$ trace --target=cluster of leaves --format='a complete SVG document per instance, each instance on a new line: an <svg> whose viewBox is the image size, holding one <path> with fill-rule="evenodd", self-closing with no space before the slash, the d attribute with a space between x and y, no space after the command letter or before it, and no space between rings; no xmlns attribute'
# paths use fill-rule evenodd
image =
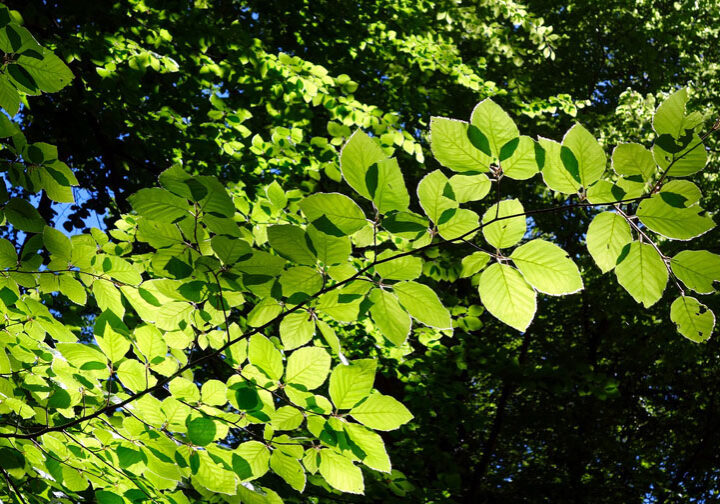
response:
<svg viewBox="0 0 720 504"><path fill-rule="evenodd" d="M0 139L8 139L2 144L4 180L0 184L0 203L3 207L4 218L18 230L37 233L42 231L44 222L37 210L23 197L10 197L20 191L25 195L43 191L52 201L65 203L74 201L72 187L78 184L74 174L66 164L59 160L57 147L44 142L30 143L15 123L5 115L0 114ZM3 54L3 64L0 70L0 105L11 118L19 112L21 101L27 104L27 96L57 92L69 84L73 75L63 61L51 51L41 46L27 29L17 22L16 14L0 3L0 50ZM12 185L9 193L6 182Z"/></svg>
<svg viewBox="0 0 720 504"><path fill-rule="evenodd" d="M56 492L78 501L91 486L99 502L153 501L174 503L202 501L281 502L279 494L256 481L270 471L301 493L309 483L342 492L363 493L363 470L388 472L395 492L404 493L402 473L392 471L380 432L397 429L413 417L399 401L374 389L375 359L346 360L337 330L363 320L382 346L404 346L414 321L442 334L453 331L453 318L432 289L420 281L430 250L460 243L469 249L461 273L478 284L480 300L489 313L523 332L536 312L536 292L559 296L576 292L584 287L577 266L559 246L528 233L528 218L537 213L558 212L577 206L614 208L597 216L588 232L588 248L603 270L615 269L620 283L646 307L658 301L670 272L690 288L705 293L717 278L717 256L705 251L683 251L669 261L649 234L685 240L711 229L713 220L700 215L698 190L690 181L674 179L701 171L706 159L692 114L686 115L684 89L660 105L653 121L660 140L651 152L638 145L624 144L612 153L614 176L605 178L605 154L587 130L576 124L560 142L521 136L511 118L490 99L479 103L468 122L435 117L431 125L431 143L437 160L457 173L449 178L439 169L425 176L416 187L421 214L411 210L412 202L397 160L363 131L355 131L340 154L343 179L363 200L338 193L303 194L274 183L252 198L238 185L228 190L213 176L191 176L176 165L160 175L160 187L142 189L129 199L134 211L117 222L109 236L98 230L69 238L48 226L27 242L19 262L12 245L5 240L5 340L1 358L4 468L9 489L28 486L40 502ZM579 198L554 207L526 211L518 199L501 199L499 188L503 177L528 181L540 173L549 189ZM709 337L715 317L684 292L670 311L682 334L698 341ZM41 301L59 293L78 305L95 303L91 341L62 324ZM194 371L211 362L227 368L228 379L198 382ZM482 200L493 187L498 199L481 215L460 205ZM39 242L49 254L48 261L36 254Z"/></svg>
<svg viewBox="0 0 720 504"><path fill-rule="evenodd" d="M362 5L356 22L336 19L333 4L210 0L187 7L181 2L157 5L140 0L91 5L80 3L30 1L23 8L24 19L33 32L51 40L78 76L78 83L58 98L38 100L21 114L31 133L48 137L70 155L79 181L94 195L67 213L67 227L85 229L89 209L102 214L109 208L114 217L127 210L126 199L171 164L182 163L189 172L218 175L222 181L270 182L272 178L287 179L310 190L339 181L336 150L356 127L372 129L385 145L403 149L410 156L422 161L426 146L423 136L431 112L450 114L454 108L470 107L480 98L500 93L524 113L548 118L550 113L575 114L577 104L566 92L549 97L542 92L519 95L507 92L499 79L486 76L492 64L535 54L547 38L548 27L519 4L506 2L497 21L494 8L486 4L480 9L458 7L454 1L434 2L397 1ZM490 54L491 64L478 54ZM73 130L60 125L73 122Z"/></svg>

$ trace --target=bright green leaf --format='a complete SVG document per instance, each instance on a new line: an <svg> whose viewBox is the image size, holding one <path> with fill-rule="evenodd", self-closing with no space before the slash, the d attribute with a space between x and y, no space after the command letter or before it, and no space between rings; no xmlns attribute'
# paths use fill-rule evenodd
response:
<svg viewBox="0 0 720 504"><path fill-rule="evenodd" d="M409 334L411 326L411 321L410 317L400 304L396 296L384 290L377 288L373 288L368 298L373 303L369 311L373 321L383 335L394 344L399 346L403 344Z"/></svg>
<svg viewBox="0 0 720 504"><path fill-rule="evenodd" d="M482 304L494 316L503 322L520 331L524 332L533 320L536 309L536 294L518 270L504 264L494 263L481 274L478 288Z"/></svg>
<svg viewBox="0 0 720 504"><path fill-rule="evenodd" d="M343 456L328 449L324 449L320 451L320 460L319 469L320 473L330 486L342 492L357 494L364 494L364 483L361 469L353 464L353 462Z"/></svg>
<svg viewBox="0 0 720 504"><path fill-rule="evenodd" d="M576 265L566 252L556 245L544 240L536 239L522 245L514 250L510 257L523 275L526 281L536 289L541 292L552 295L562 295L575 293L583 288L583 282Z"/></svg>
<svg viewBox="0 0 720 504"><path fill-rule="evenodd" d="M407 310L412 317L424 324L439 329L452 329L452 322L449 311L442 304L434 290L427 286L416 282L408 281L410 282L402 282L394 285L393 289L403 307Z"/></svg>
<svg viewBox="0 0 720 504"><path fill-rule="evenodd" d="M364 227L367 222L365 215L358 205L351 199L343 194L335 193L317 193L304 198L298 205L311 223L320 231L333 236L343 236L350 235Z"/></svg>
<svg viewBox="0 0 720 504"><path fill-rule="evenodd" d="M526 219L524 215L524 209L520 201L516 199L500 201L499 206L497 204L493 205L487 210L483 216L482 221L483 226L482 230L485 238L491 245L497 248L505 248L513 246L520 241L525 234L526 230Z"/></svg>
<svg viewBox="0 0 720 504"><path fill-rule="evenodd" d="M696 299L692 297L680 296L671 304L671 320L676 324L678 332L687 338L698 343L708 340L712 333L715 323L715 317L714 313Z"/></svg>
<svg viewBox="0 0 720 504"><path fill-rule="evenodd" d="M630 227L626 220L618 214L610 212L603 212L594 217L588 228L586 236L586 241L588 250L598 266L603 273L611 270L615 267L617 260L625 246L632 241L632 235Z"/></svg>
<svg viewBox="0 0 720 504"><path fill-rule="evenodd" d="M520 135L514 122L506 112L498 105L489 98L487 98L476 105L471 115L471 122L482 134L485 138L491 154L498 159L500 158L501 148L510 141ZM479 144L476 140L475 144Z"/></svg>
<svg viewBox="0 0 720 504"><path fill-rule="evenodd" d="M720 282L720 255L714 254L705 250L683 250L677 254L672 258L670 263L673 273L689 288L701 294L715 293L714 282Z"/></svg>
<svg viewBox="0 0 720 504"><path fill-rule="evenodd" d="M348 365L339 365L332 370L329 382L329 395L337 409L350 409L360 401L368 396L373 386L377 362L375 359L361 359L350 362Z"/></svg>
<svg viewBox="0 0 720 504"><path fill-rule="evenodd" d="M398 428L402 425L412 420L413 416L402 403L390 396L375 393L370 395L366 400L352 409L350 413L357 421L372 429L385 431L394 430Z"/></svg>
<svg viewBox="0 0 720 504"><path fill-rule="evenodd" d="M715 224L710 217L698 215L702 209L698 206L693 206L689 208L679 208L669 205L659 194L641 202L636 213L642 223L651 230L662 235L672 239L688 240L704 234L714 228Z"/></svg>
<svg viewBox="0 0 720 504"><path fill-rule="evenodd" d="M324 382L329 372L331 360L329 355L323 348L310 346L298 349L292 353L288 359L285 376L285 382L289 384L302 386L307 390L312 390L321 386Z"/></svg>
<svg viewBox="0 0 720 504"><path fill-rule="evenodd" d="M601 178L606 169L606 156L602 148L592 134L577 122L566 134L563 140L562 147L570 150L569 154L565 149L561 149L561 158L567 170L572 174L577 174L576 180L584 187L588 187Z"/></svg>
<svg viewBox="0 0 720 504"><path fill-rule="evenodd" d="M458 202L454 200L452 189L446 176L439 170L435 170L423 178L417 186L417 194L422 208L425 213L436 225L440 220L444 212L458 207Z"/></svg>
<svg viewBox="0 0 720 504"><path fill-rule="evenodd" d="M431 149L434 156L442 165L456 172L464 172L487 171L491 162L490 156L473 144L472 138L474 134L476 142L479 131L473 126L464 121L439 117L432 117L430 125L430 137Z"/></svg>
<svg viewBox="0 0 720 504"><path fill-rule="evenodd" d="M665 263L652 245L633 241L623 252L615 269L618 281L637 302L642 304L647 308L656 303L661 297L668 279L668 273Z"/></svg>

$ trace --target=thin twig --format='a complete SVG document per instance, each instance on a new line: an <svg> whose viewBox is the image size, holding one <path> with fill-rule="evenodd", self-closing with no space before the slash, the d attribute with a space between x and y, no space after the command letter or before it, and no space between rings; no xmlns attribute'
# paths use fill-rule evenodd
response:
<svg viewBox="0 0 720 504"><path fill-rule="evenodd" d="M3 475L5 478L8 484L12 489L20 501L25 504L28 504L24 497L22 495L17 487L7 472L4 468L0 467L0 471L2 471Z"/></svg>

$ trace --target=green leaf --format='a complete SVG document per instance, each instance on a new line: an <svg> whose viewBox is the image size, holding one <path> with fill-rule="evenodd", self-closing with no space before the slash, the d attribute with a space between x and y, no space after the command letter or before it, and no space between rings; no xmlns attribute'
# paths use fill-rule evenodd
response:
<svg viewBox="0 0 720 504"><path fill-rule="evenodd" d="M160 173L158 178L161 185L169 191L184 198L195 202L199 202L208 195L208 189L200 181L199 177L195 177L186 172L180 165L174 165Z"/></svg>
<svg viewBox="0 0 720 504"><path fill-rule="evenodd" d="M382 221L382 227L394 235L401 238L409 240L415 240L420 238L428 233L429 221L423 217L412 212L399 212L385 217Z"/></svg>
<svg viewBox="0 0 720 504"><path fill-rule="evenodd" d="M696 299L692 297L680 296L671 304L671 320L676 324L678 332L687 338L698 343L708 340L712 333L715 323L715 317L714 313Z"/></svg>
<svg viewBox="0 0 720 504"><path fill-rule="evenodd" d="M215 423L212 419L205 417L198 417L191 419L189 416L186 424L188 436L192 444L198 446L206 446L214 441L217 431Z"/></svg>
<svg viewBox="0 0 720 504"><path fill-rule="evenodd" d="M64 358L74 366L80 368L84 365L89 363L98 364L102 366L106 366L106 358L102 352L95 346L81 343L58 343L55 348L62 354Z"/></svg>
<svg viewBox="0 0 720 504"><path fill-rule="evenodd" d="M587 189L586 197L588 202L595 204L602 204L619 201L629 197L624 189L618 184L613 183L607 180L599 180Z"/></svg>
<svg viewBox="0 0 720 504"><path fill-rule="evenodd" d="M393 343L399 346L403 344L409 334L411 326L411 320L409 315L402 307L398 301L397 297L388 292L378 288L373 288L368 297L369 301L373 303L370 309L370 314L374 323L385 337Z"/></svg>
<svg viewBox="0 0 720 504"><path fill-rule="evenodd" d="M452 189L446 176L439 170L435 170L424 177L417 186L417 193L421 207L427 216L436 224L440 221L442 215L445 211L458 208L458 202L453 199Z"/></svg>
<svg viewBox="0 0 720 504"><path fill-rule="evenodd" d="M602 177L606 167L606 156L602 148L592 134L577 122L566 134L563 140L562 147L571 150L569 154L565 149L561 150L561 158L564 163L566 168L571 174L578 173L576 179L583 187L587 188Z"/></svg>
<svg viewBox="0 0 720 504"><path fill-rule="evenodd" d="M539 170L538 164L536 158L536 143L529 137L524 135L512 140L502 148L500 156L501 165L503 174L511 179L520 180L531 179Z"/></svg>
<svg viewBox="0 0 720 504"><path fill-rule="evenodd" d="M434 290L427 286L419 283L410 281L411 282L402 282L394 285L393 289L403 307L407 310L412 317L425 325L439 329L452 329L452 322L449 311L444 307Z"/></svg>
<svg viewBox="0 0 720 504"><path fill-rule="evenodd" d="M491 187L491 183L487 175L483 174L467 175L457 174L452 176L449 180L454 195L453 199L459 203L463 203L471 201L477 201L483 199L488 193Z"/></svg>
<svg viewBox="0 0 720 504"><path fill-rule="evenodd" d="M483 234L488 243L495 247L500 249L510 247L519 242L526 233L526 219L524 215L524 209L520 201L516 199L499 201L499 204L492 205L485 213L482 218L483 230Z"/></svg>
<svg viewBox="0 0 720 504"><path fill-rule="evenodd" d="M234 392L234 398L237 404L238 410L249 411L254 411L262 408L262 402L259 396L258 391L253 384L242 382L240 382L233 385L231 388Z"/></svg>
<svg viewBox="0 0 720 504"><path fill-rule="evenodd" d="M16 64L10 64L6 66L6 73L12 85L13 85L21 92L33 96L40 95L41 91L36 82L24 68Z"/></svg>
<svg viewBox="0 0 720 504"><path fill-rule="evenodd" d="M471 123L480 130L486 139L491 155L498 159L500 158L501 148L510 141L519 136L519 132L514 122L506 112L498 105L489 98L487 98L476 105L471 115Z"/></svg>
<svg viewBox="0 0 720 504"><path fill-rule="evenodd" d="M654 176L656 169L655 162L652 153L643 146L636 143L625 143L617 145L612 154L611 164L613 169L617 174L626 176L639 175L646 181L650 180Z"/></svg>
<svg viewBox="0 0 720 504"><path fill-rule="evenodd" d="M255 334L250 337L248 349L248 358L250 363L262 370L272 381L279 381L283 374L283 367L282 356L279 350L277 350L270 340L261 334Z"/></svg>
<svg viewBox="0 0 720 504"><path fill-rule="evenodd" d="M115 280L130 285L139 285L142 281L142 277L134 265L120 257L107 255L97 255L96 258L101 259L101 263L102 271Z"/></svg>
<svg viewBox="0 0 720 504"><path fill-rule="evenodd" d="M273 471L284 480L293 488L299 492L303 492L306 482L306 478L304 469L298 460L290 456L285 454L278 449L273 451L270 460L270 466Z"/></svg>
<svg viewBox="0 0 720 504"><path fill-rule="evenodd" d="M463 278L469 277L479 272L486 266L490 259L490 256L484 252L474 252L474 253L463 258L461 262L461 270L460 277Z"/></svg>
<svg viewBox="0 0 720 504"><path fill-rule="evenodd" d="M302 310L290 314L284 317L280 323L279 328L280 337L286 350L290 350L304 345L311 340L315 330L315 324L311 316L308 312Z"/></svg>
<svg viewBox="0 0 720 504"><path fill-rule="evenodd" d="M273 320L282 313L282 306L277 301L272 298L265 298L253 307L247 318L248 324L252 327L261 327Z"/></svg>
<svg viewBox="0 0 720 504"><path fill-rule="evenodd" d="M373 198L367 184L367 173L371 166L388 158L380 146L362 130L357 129L349 138L343 147L340 154L340 166L342 174L348 184L362 196L370 200L374 199Z"/></svg>
<svg viewBox="0 0 720 504"><path fill-rule="evenodd" d="M479 132L476 127L471 125L464 121L439 117L432 117L430 125L430 142L433 155L442 165L456 172L464 172L487 171L491 162L488 149L486 154L475 146L470 136L475 136L476 142Z"/></svg>
<svg viewBox="0 0 720 504"><path fill-rule="evenodd" d="M191 208L186 200L175 195L161 188L144 188L127 198L136 212L147 219L165 223L172 223L191 215Z"/></svg>
<svg viewBox="0 0 720 504"><path fill-rule="evenodd" d="M36 53L43 53L43 48L38 43L30 32L24 27L14 22L11 22L4 25L0 31L0 50L6 53L22 53L28 51Z"/></svg>
<svg viewBox="0 0 720 504"><path fill-rule="evenodd" d="M52 254L67 261L70 261L72 254L72 245L70 239L62 232L52 228L45 226L43 230L43 241L47 250Z"/></svg>
<svg viewBox="0 0 720 504"><path fill-rule="evenodd" d="M190 180L196 180L203 187L206 194L199 202L199 208L202 212L220 217L232 218L235 213L235 207L232 199L226 190L225 185L218 180L216 176L194 176Z"/></svg>
<svg viewBox="0 0 720 504"><path fill-rule="evenodd" d="M280 185L277 181L274 181L266 187L266 193L271 203L277 208L284 208L287 204L288 199L285 193Z"/></svg>
<svg viewBox="0 0 720 504"><path fill-rule="evenodd" d="M127 388L136 393L154 385L157 380L148 372L143 364L136 360L130 359L122 362L117 370L117 375L120 380Z"/></svg>
<svg viewBox="0 0 720 504"><path fill-rule="evenodd" d="M0 237L0 269L13 268L18 267L18 256L15 248L9 240Z"/></svg>
<svg viewBox="0 0 720 504"><path fill-rule="evenodd" d="M317 193L304 198L298 205L311 223L320 231L333 236L345 236L350 235L364 227L367 222L365 215L358 205L351 198L339 193Z"/></svg>
<svg viewBox="0 0 720 504"><path fill-rule="evenodd" d="M411 255L406 255L374 266L375 272L385 279L392 280L412 280L418 277L422 274L422 259ZM377 256L378 261L385 260L397 256L401 251L385 250Z"/></svg>
<svg viewBox="0 0 720 504"><path fill-rule="evenodd" d="M702 209L698 206L693 206L689 208L679 208L669 205L659 194L641 202L636 213L642 223L651 230L662 235L672 239L688 240L706 233L716 226L710 217L698 215Z"/></svg>
<svg viewBox="0 0 720 504"><path fill-rule="evenodd" d="M685 108L688 98L686 88L681 88L672 94L659 105L653 117L653 128L659 137L660 136L667 134L676 139L682 138L685 134L685 130L698 125L696 124L691 125L686 123Z"/></svg>
<svg viewBox="0 0 720 504"><path fill-rule="evenodd" d="M332 370L329 381L329 393L333 403L337 409L351 409L360 401L368 396L373 386L377 363L375 359L361 359L350 362L348 365L339 365Z"/></svg>
<svg viewBox="0 0 720 504"><path fill-rule="evenodd" d="M288 405L286 406L282 406L276 410L272 417L271 423L274 430L295 430L302 424L304 417L301 411L293 406Z"/></svg>
<svg viewBox="0 0 720 504"><path fill-rule="evenodd" d="M98 490L94 493L98 504L124 504L125 502L123 498L116 494L109 491L102 490Z"/></svg>
<svg viewBox="0 0 720 504"><path fill-rule="evenodd" d="M345 236L339 237L329 235L319 231L311 226L307 229L307 233L313 248L314 252L319 260L326 265L333 265L346 263L352 250L352 246L349 237Z"/></svg>
<svg viewBox="0 0 720 504"><path fill-rule="evenodd" d="M574 194L580 189L580 183L573 174L568 169L563 162L562 155L562 144L540 136L537 141L543 150L542 159L538 159L538 163L541 168L541 174L546 185L553 190L565 194Z"/></svg>
<svg viewBox="0 0 720 504"><path fill-rule="evenodd" d="M692 182L685 180L673 180L663 184L660 190L659 197L668 204L675 207L689 207L699 202L702 196L700 189Z"/></svg>
<svg viewBox="0 0 720 504"><path fill-rule="evenodd" d="M322 289L323 281L322 275L312 268L305 266L298 266L287 269L280 277L279 282L282 288L283 296L288 297L301 295L303 299L308 298Z"/></svg>
<svg viewBox="0 0 720 504"><path fill-rule="evenodd" d="M576 265L564 250L552 243L544 240L536 239L522 245L514 250L510 257L523 275L526 281L536 289L541 292L552 295L560 295L571 294L582 290L583 282Z"/></svg>
<svg viewBox="0 0 720 504"><path fill-rule="evenodd" d="M293 385L298 385L302 387L306 390L312 390L321 386L324 382L329 372L331 360L329 355L323 348L317 347L305 347L299 349L292 353L288 359L285 376L285 383Z"/></svg>
<svg viewBox="0 0 720 504"><path fill-rule="evenodd" d="M272 248L280 255L298 264L313 265L316 263L316 258L308 243L309 238L304 230L298 226L290 225L274 225L267 228L268 240ZM322 233L318 233L319 236L327 236Z"/></svg>
<svg viewBox="0 0 720 504"><path fill-rule="evenodd" d="M232 457L232 463L233 469L242 481L246 481L259 478L267 472L269 466L270 454L268 449L264 444L257 441L249 441L239 445L235 450Z"/></svg>
<svg viewBox="0 0 720 504"><path fill-rule="evenodd" d="M323 338L327 344L330 348L333 355L338 355L341 350L340 342L335 330L331 327L324 321L317 319L316 324Z"/></svg>
<svg viewBox="0 0 720 504"><path fill-rule="evenodd" d="M438 234L446 240L453 240L461 237L469 240L473 238L479 228L479 217L474 211L467 209L456 209L448 219L444 215L438 225Z"/></svg>
<svg viewBox="0 0 720 504"><path fill-rule="evenodd" d="M7 75L3 74L0 74L0 106L12 117L18 113L20 105L20 96L16 88L9 81Z"/></svg>
<svg viewBox="0 0 720 504"><path fill-rule="evenodd" d="M70 301L81 306L85 305L87 301L87 294L84 286L72 277L70 273L60 275L58 279L60 292L66 296L67 296Z"/></svg>
<svg viewBox="0 0 720 504"><path fill-rule="evenodd" d="M216 235L211 240L211 245L213 250L220 260L226 265L233 265L241 258L245 256L249 256L252 252L248 243L240 239L220 235Z"/></svg>
<svg viewBox="0 0 720 504"><path fill-rule="evenodd" d="M3 114L0 114L0 138L6 138L11 137L19 133L19 129L8 117Z"/></svg>
<svg viewBox="0 0 720 504"><path fill-rule="evenodd" d="M194 382L186 378L179 376L181 377L176 377L169 383L169 390L172 396L175 398L194 403L200 401L200 392Z"/></svg>
<svg viewBox="0 0 720 504"><path fill-rule="evenodd" d="M338 321L347 322L353 322L357 319L359 312L360 304L362 300L362 296L358 294L352 294L346 295L336 290L322 295L317 301L316 308L319 312L328 316Z"/></svg>
<svg viewBox="0 0 720 504"><path fill-rule="evenodd" d="M407 211L409 204L409 194L407 190L401 170L396 159L393 158L380 161L370 167L366 175L366 183L374 204L381 214L385 214L393 210L402 211Z"/></svg>
<svg viewBox="0 0 720 504"><path fill-rule="evenodd" d="M202 403L211 406L224 406L227 402L227 386L220 380L211 379L202 384L201 395Z"/></svg>
<svg viewBox="0 0 720 504"><path fill-rule="evenodd" d="M85 490L88 488L89 484L88 480L77 470L68 465L64 465L62 468L62 475L63 487L73 492L80 492Z"/></svg>
<svg viewBox="0 0 720 504"><path fill-rule="evenodd" d="M233 270L253 275L275 276L280 274L286 262L284 259L263 251L253 250L252 257L242 260L235 264Z"/></svg>
<svg viewBox="0 0 720 504"><path fill-rule="evenodd" d="M536 310L536 296L535 292L526 281L518 270L507 265L496 263L490 266L481 274L478 288L482 304L494 316L506 324L522 332L526 330L532 321Z"/></svg>
<svg viewBox="0 0 720 504"><path fill-rule="evenodd" d="M238 486L235 475L230 471L222 468L212 459L206 450L200 450L196 452L199 456L200 461L197 473L192 476L193 484L198 484L204 489L210 492L235 496L240 488L244 488Z"/></svg>
<svg viewBox="0 0 720 504"><path fill-rule="evenodd" d="M668 177L685 177L696 173L702 170L706 165L708 156L707 152L699 136L694 134L687 146L679 152L672 153L665 149L660 143L656 142L653 148L653 155L656 162L662 171L666 171Z"/></svg>
<svg viewBox="0 0 720 504"><path fill-rule="evenodd" d="M673 273L689 288L701 294L715 293L714 282L720 282L720 255L714 254L705 250L685 250L680 252L672 258L670 263Z"/></svg>
<svg viewBox="0 0 720 504"><path fill-rule="evenodd" d="M133 334L137 348L149 362L158 357L165 357L167 353L167 346L160 331L154 325L146 324L136 328Z"/></svg>
<svg viewBox="0 0 720 504"><path fill-rule="evenodd" d="M104 311L96 320L94 328L97 343L110 362L116 363L123 358L130 348L131 344L130 340L122 333L127 333L127 329L122 321L111 311Z"/></svg>
<svg viewBox="0 0 720 504"><path fill-rule="evenodd" d="M34 80L41 90L47 93L54 93L59 91L69 84L73 78L73 74L63 61L49 50L43 50L42 59L20 55L16 62L23 67Z"/></svg>
<svg viewBox="0 0 720 504"><path fill-rule="evenodd" d="M632 241L632 235L630 227L626 220L621 216L615 213L609 212L603 212L594 217L588 228L586 236L586 242L588 250L598 266L603 273L607 272L615 268L618 259L624 247Z"/></svg>
<svg viewBox="0 0 720 504"><path fill-rule="evenodd" d="M413 416L402 403L390 396L375 393L370 395L366 400L353 408L349 413L359 422L372 429L385 431L394 430L398 428L402 425L412 420Z"/></svg>
<svg viewBox="0 0 720 504"><path fill-rule="evenodd" d="M623 251L615 270L618 281L637 302L642 304L647 308L653 305L661 298L668 279L668 273L665 263L652 245L638 242L631 242Z"/></svg>
<svg viewBox="0 0 720 504"><path fill-rule="evenodd" d="M364 483L361 469L353 464L353 462L343 456L328 449L324 449L320 451L320 460L319 469L320 473L330 486L342 492L357 494L364 494Z"/></svg>
<svg viewBox="0 0 720 504"><path fill-rule="evenodd" d="M17 229L23 231L33 233L38 233L42 232L45 226L45 221L35 207L25 200L20 198L11 198L4 208L5 216L10 223Z"/></svg>
<svg viewBox="0 0 720 504"><path fill-rule="evenodd" d="M391 464L382 437L376 433L358 424L352 423L345 423L343 426L345 431L352 442L359 447L362 453L359 456L363 464L373 469L390 474L391 468Z"/></svg>

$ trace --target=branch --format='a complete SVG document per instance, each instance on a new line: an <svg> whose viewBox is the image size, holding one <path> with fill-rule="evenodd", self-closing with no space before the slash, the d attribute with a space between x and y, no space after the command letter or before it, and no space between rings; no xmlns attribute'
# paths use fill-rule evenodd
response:
<svg viewBox="0 0 720 504"><path fill-rule="evenodd" d="M28 504L24 497L22 495L17 487L10 477L6 470L0 466L0 470L8 483L9 487L11 487L18 499L20 501L24 504Z"/></svg>

